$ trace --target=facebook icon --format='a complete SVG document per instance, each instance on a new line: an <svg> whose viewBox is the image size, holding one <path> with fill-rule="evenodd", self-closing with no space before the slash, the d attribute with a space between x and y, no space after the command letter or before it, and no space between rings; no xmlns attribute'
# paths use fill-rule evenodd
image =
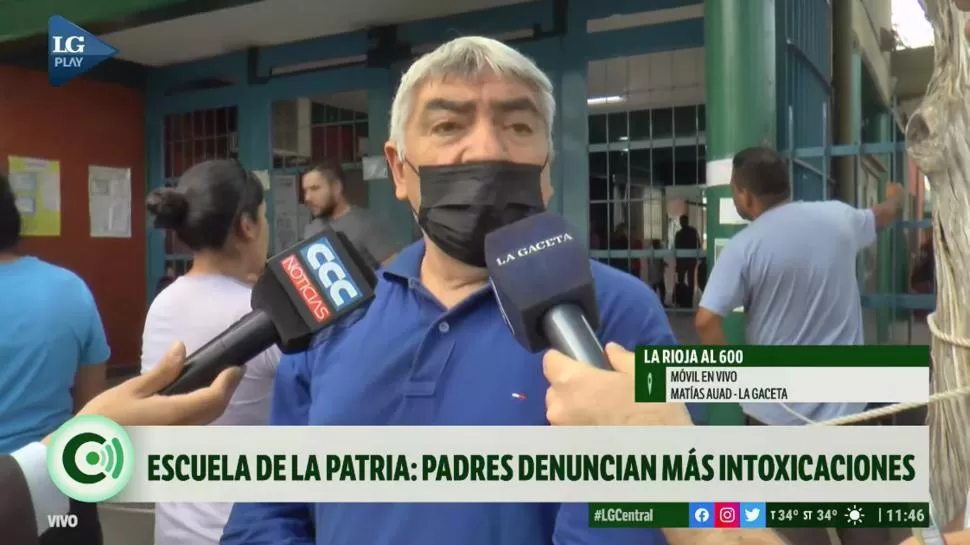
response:
<svg viewBox="0 0 970 545"><path fill-rule="evenodd" d="M689 508L689 528L714 528L714 503L690 503Z"/></svg>

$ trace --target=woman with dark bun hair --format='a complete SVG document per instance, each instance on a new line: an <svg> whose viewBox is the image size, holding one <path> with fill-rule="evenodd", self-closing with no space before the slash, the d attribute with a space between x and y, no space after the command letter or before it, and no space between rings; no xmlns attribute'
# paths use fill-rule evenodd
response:
<svg viewBox="0 0 970 545"><path fill-rule="evenodd" d="M264 269L268 248L268 230L262 184L254 175L232 160L213 160L194 165L182 175L176 187L155 190L147 198L147 209L154 217L156 226L172 231L192 252L192 268L160 292L151 304L144 327L142 361L142 372L153 367L176 341L183 342L188 354L199 348L250 311L251 281ZM217 545L231 510L230 503L164 503L155 506L155 545ZM247 362L244 377L224 413L213 425L265 425L267 420L279 352L274 348Z"/></svg>

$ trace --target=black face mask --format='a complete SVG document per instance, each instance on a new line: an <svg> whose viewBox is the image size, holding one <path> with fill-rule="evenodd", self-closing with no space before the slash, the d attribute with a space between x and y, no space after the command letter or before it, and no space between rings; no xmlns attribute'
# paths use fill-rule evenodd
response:
<svg viewBox="0 0 970 545"><path fill-rule="evenodd" d="M485 267L484 243L486 235L492 231L544 210L541 188L541 174L546 165L525 164L502 161L483 161L452 165L412 167L419 176L421 185L421 204L416 216L417 222L424 232L443 252L461 262L477 267Z"/></svg>

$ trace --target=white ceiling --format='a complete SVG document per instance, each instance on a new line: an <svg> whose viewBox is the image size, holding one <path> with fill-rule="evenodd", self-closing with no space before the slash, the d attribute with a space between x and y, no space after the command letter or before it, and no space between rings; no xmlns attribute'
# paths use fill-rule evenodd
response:
<svg viewBox="0 0 970 545"><path fill-rule="evenodd" d="M152 66L158 66L212 57L254 46L270 46L367 28L372 26L421 20L525 2L529 0L411 0L404 2L389 0L358 0L342 2L311 0L264 0L252 4L205 13L121 31L100 36L104 41L119 50L118 58Z"/></svg>
<svg viewBox="0 0 970 545"><path fill-rule="evenodd" d="M589 106L591 112L616 110L643 109L701 104L705 102L704 83L705 79L704 48L691 49L593 61L588 64L588 98L622 97L623 102Z"/></svg>
<svg viewBox="0 0 970 545"><path fill-rule="evenodd" d="M704 55L703 48L617 58L590 62L588 66L588 97L623 97L623 102L611 104L589 106L591 113L700 104L705 103L704 78ZM366 90L313 97L314 102L362 112L367 112L367 95Z"/></svg>
<svg viewBox="0 0 970 545"><path fill-rule="evenodd" d="M367 94L366 90L338 93L313 97L313 101L320 104L324 104L335 107L365 113L368 111Z"/></svg>
<svg viewBox="0 0 970 545"><path fill-rule="evenodd" d="M119 49L119 57L144 64L158 66L211 57L253 46L269 46L361 29L376 25L427 19L523 2L529 0L453 0L447 3L436 0L411 0L407 3L387 0L356 0L352 2L321 2L317 0L263 0L255 3L130 29L102 36L110 44ZM588 66L588 93L590 97L623 96L623 103L590 106L591 111L606 111L669 105L697 104L704 101L704 69L703 48L635 56L590 62ZM703 16L702 5L590 20L586 31L593 33L635 26L649 25ZM366 91L313 98L318 102L359 111L367 111Z"/></svg>

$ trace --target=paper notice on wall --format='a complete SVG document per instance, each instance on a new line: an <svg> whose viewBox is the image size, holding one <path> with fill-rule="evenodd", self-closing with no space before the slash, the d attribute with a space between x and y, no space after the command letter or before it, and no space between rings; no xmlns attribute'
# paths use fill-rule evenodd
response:
<svg viewBox="0 0 970 545"><path fill-rule="evenodd" d="M277 174L272 176L271 193L273 198L274 236L272 251L274 253L284 250L301 239L303 225L300 224L297 182L297 176L289 174Z"/></svg>
<svg viewBox="0 0 970 545"><path fill-rule="evenodd" d="M96 238L131 238L131 220L132 198L130 169L90 165L88 175L88 195L90 226L90 236Z"/></svg>
<svg viewBox="0 0 970 545"><path fill-rule="evenodd" d="M271 186L271 179L269 171L265 170L256 170L252 172L260 182L264 190L269 190Z"/></svg>
<svg viewBox="0 0 970 545"><path fill-rule="evenodd" d="M22 217L21 233L25 236L60 236L60 210L61 206L59 161L13 156L8 156L9 179L15 196L15 203Z"/></svg>
<svg viewBox="0 0 970 545"><path fill-rule="evenodd" d="M740 216L732 198L721 198L718 202L719 223L722 225L744 225L750 222L749 221Z"/></svg>
<svg viewBox="0 0 970 545"><path fill-rule="evenodd" d="M382 155L366 156L362 157L362 162L363 180L367 181L376 180L387 180L389 176L386 158Z"/></svg>

